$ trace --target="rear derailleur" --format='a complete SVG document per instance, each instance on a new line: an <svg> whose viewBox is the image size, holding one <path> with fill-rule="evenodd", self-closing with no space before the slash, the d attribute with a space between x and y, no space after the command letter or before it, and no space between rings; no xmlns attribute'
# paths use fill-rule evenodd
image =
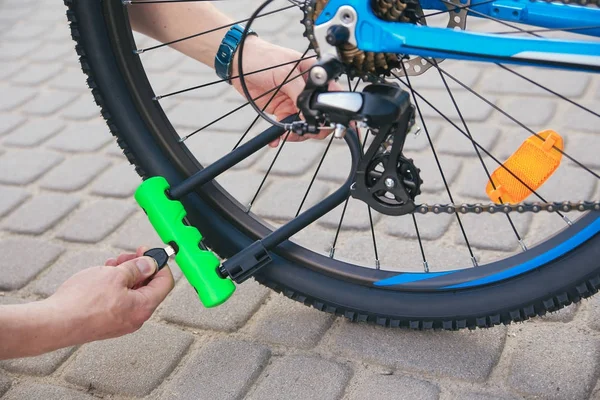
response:
<svg viewBox="0 0 600 400"><path fill-rule="evenodd" d="M378 212L388 215L402 215L413 212L416 207L414 201L419 192L422 181L419 175L420 170L414 165L413 161L403 156L402 151L407 134L415 124L415 112L408 93L395 84L385 83L375 83L367 85L362 92L328 91L329 82L339 76L342 70L342 64L334 58L314 65L311 69L305 89L298 98L297 104L305 120L295 122L292 128L297 134L316 133L325 127L333 127L336 137L342 137L351 126L351 122L357 122L359 126L368 128L366 133L375 135L368 149L361 158L355 173L355 179L350 189L351 196L366 203Z"/></svg>

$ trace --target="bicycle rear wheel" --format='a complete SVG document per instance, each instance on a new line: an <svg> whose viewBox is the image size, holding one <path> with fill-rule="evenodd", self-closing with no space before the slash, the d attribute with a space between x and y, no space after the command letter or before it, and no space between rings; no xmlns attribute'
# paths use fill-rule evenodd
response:
<svg viewBox="0 0 600 400"><path fill-rule="evenodd" d="M320 220L315 226L278 247L271 263L255 276L256 280L304 304L354 320L416 329L482 327L522 320L556 310L597 292L600 284L599 214L593 211L570 223L554 212L546 222L536 223L525 251L520 250L532 218L494 216L493 228L485 228L469 235L469 228L478 226L481 216L459 218L452 215L439 224L455 233L451 237L425 225L421 216L404 216L402 225L394 218L379 215L355 201ZM120 0L65 0L74 40L93 95L119 144L142 177L163 175L174 185L201 168L197 151L204 150L208 160L215 157L209 142L180 141L184 129L176 129L170 119L183 118L180 105L168 102L165 95L159 102L155 96L170 90L159 91L160 79L151 82L152 70L162 72L170 68L159 57L146 59L132 50L140 48L129 26L127 7L141 7L145 5L124 5ZM254 205L257 197L240 195L239 183L216 180L184 200L190 221L206 236L206 244L223 257L230 257L295 214L282 214L264 207L253 213L244 204L249 198ZM447 108L441 110L433 104L421 103L426 143L410 145L416 154L423 150L435 149L434 142L441 140L432 127L447 119L462 127L463 121L456 116L434 120L427 128L427 120L438 111L445 116L454 112L451 93L463 80L474 83L468 73L476 71L468 67L445 89L432 89L428 76L409 78L414 91L445 97ZM444 155L454 160L470 150L460 146L453 148L450 139L441 153L428 161L432 172L440 171L444 178L432 178L438 188L429 193L433 201L451 196L451 178L461 169L472 169L466 163L443 173ZM594 100L583 109L572 104L575 115L585 115L586 124L578 120L587 141L597 132L598 102ZM588 156L583 163L593 175L580 175L584 200L593 200L597 195L597 174L594 160ZM307 147L311 166L319 163L320 152L343 151L335 144L325 141L288 144L298 149ZM335 234L334 245L337 254L315 246L323 243L323 232ZM572 200L577 191L571 188L571 181L558 180L555 186L564 185L564 197L549 200ZM335 182L338 168L323 163L326 182ZM366 223L358 223L352 213L343 224L345 211L358 209L366 215ZM286 176L296 176L297 170L276 167L273 174L283 181ZM491 113L472 107L462 115L467 121L481 119L476 113ZM508 114L518 121L529 116L513 106ZM568 73L571 78L586 85L599 80ZM479 199L468 184L461 191L466 199ZM465 251L461 257L452 256L454 245L460 242ZM575 134L573 144L580 140L581 157L586 158L585 141ZM478 181L486 177L476 157L470 162L479 169ZM381 253L394 240L400 244L391 252ZM499 146L496 135L487 135L484 140ZM278 186L269 193L280 193L291 184ZM516 90L540 92L539 85L527 90L516 85ZM435 257L448 261L433 268ZM241 133L248 125L227 128ZM462 103L468 94L463 91L456 95ZM268 160L260 169L274 171ZM464 269L455 270L453 261L461 262ZM494 88L492 81L491 91L502 92L503 87ZM375 226L384 227L385 233L376 232ZM248 113L248 124L256 114ZM345 231L338 228L342 224L351 229ZM339 238L350 231L348 240ZM287 11L298 11L293 4ZM326 184L323 193L330 189L331 184ZM438 247L449 251L442 255Z"/></svg>

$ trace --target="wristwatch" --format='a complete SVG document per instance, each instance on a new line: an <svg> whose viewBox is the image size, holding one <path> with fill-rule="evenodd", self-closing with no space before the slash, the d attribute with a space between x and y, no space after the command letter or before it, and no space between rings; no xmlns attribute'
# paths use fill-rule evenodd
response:
<svg viewBox="0 0 600 400"><path fill-rule="evenodd" d="M242 38L245 27L239 24L236 24L231 27L226 34L223 39L215 57L215 70L218 76L231 84L230 80L233 60L235 53ZM248 35L258 35L250 29L248 31Z"/></svg>

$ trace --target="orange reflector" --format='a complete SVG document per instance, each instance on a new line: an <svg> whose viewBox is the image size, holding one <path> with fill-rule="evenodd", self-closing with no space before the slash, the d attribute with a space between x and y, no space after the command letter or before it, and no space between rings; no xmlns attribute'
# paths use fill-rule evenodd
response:
<svg viewBox="0 0 600 400"><path fill-rule="evenodd" d="M524 200L536 190L553 174L560 164L562 156L563 140L559 134L552 130L548 130L538 133L539 137L532 136L525 140L519 148L499 167L493 173L486 187L486 193L494 203L518 203Z"/></svg>

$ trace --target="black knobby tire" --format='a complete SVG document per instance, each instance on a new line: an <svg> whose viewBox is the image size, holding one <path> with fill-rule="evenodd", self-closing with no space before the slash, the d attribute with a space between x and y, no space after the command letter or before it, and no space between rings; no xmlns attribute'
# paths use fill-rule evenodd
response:
<svg viewBox="0 0 600 400"><path fill-rule="evenodd" d="M453 291L423 292L404 292L366 286L352 281L351 277L319 270L317 255L290 243L282 244L282 251L273 256L273 262L255 276L257 281L293 299L326 312L344 316L354 321L365 321L387 326L427 329L435 328L450 329L485 327L522 320L556 310L596 293L600 287L600 237L597 235L566 255L529 273L493 285ZM133 39L125 21L121 0L65 0L72 34L88 84L107 124L130 162L142 177L161 175L174 184L198 168L186 148L169 145L178 137L157 102L151 100L153 93L139 60L132 52ZM223 257L229 257L256 240L256 232L241 224L238 217L245 213L214 184L210 183L184 201L189 219L205 236L207 245ZM285 259L279 254L288 254Z"/></svg>

